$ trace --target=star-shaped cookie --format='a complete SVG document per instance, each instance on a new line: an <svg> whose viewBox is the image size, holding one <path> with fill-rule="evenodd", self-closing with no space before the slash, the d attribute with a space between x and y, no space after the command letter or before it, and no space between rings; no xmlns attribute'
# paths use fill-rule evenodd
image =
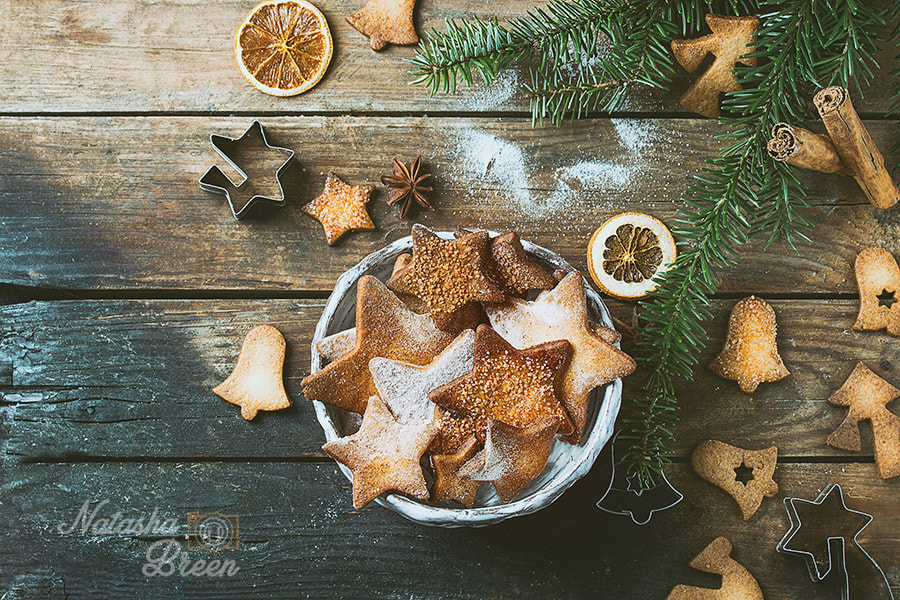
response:
<svg viewBox="0 0 900 600"><path fill-rule="evenodd" d="M492 326L515 347L521 348L553 340L566 339L573 346L572 358L563 380L561 398L574 425L574 433L561 430L569 442L578 443L587 421L589 395L592 389L632 373L636 367L635 361L596 333L588 321L587 307L583 279L579 272L571 272L553 290L541 293L534 302L512 298L507 304L485 306Z"/></svg>
<svg viewBox="0 0 900 600"><path fill-rule="evenodd" d="M474 366L471 372L432 391L428 397L441 407L457 411L474 418L475 434L481 442L485 439L489 419L498 419L519 427L527 426L547 418L559 420L559 429L563 435L572 433L573 427L557 395L571 352L571 345L564 339L538 345L522 350L515 349L487 325L480 325L476 331Z"/></svg>
<svg viewBox="0 0 900 600"><path fill-rule="evenodd" d="M355 13L347 17L348 23L362 34L370 38L370 45L373 50L379 50L383 48L389 43L399 45L409 45L417 43L419 39L416 33L413 22L413 13L416 0L369 0L365 6Z"/></svg>
<svg viewBox="0 0 900 600"><path fill-rule="evenodd" d="M419 366L383 357L372 358L369 363L369 369L378 394L401 425L431 425L434 421L436 405L429 400L428 395L434 389L471 371L473 364L475 341L475 333L471 330L466 330L461 334L430 363L424 366Z"/></svg>
<svg viewBox="0 0 900 600"><path fill-rule="evenodd" d="M429 452L436 455L443 454L452 454L458 452L469 437L473 436L476 429L476 418L460 414L437 406L433 424L437 430L437 434L429 447Z"/></svg>
<svg viewBox="0 0 900 600"><path fill-rule="evenodd" d="M360 413L364 411L369 397L377 393L368 367L370 359L377 357L384 357L419 365L427 364L453 340L452 336L437 329L428 315L419 315L411 311L375 277L363 276L357 285L356 329L356 344L354 349L317 372L306 377L302 382L304 395L310 400L316 400L332 404L349 411Z"/></svg>
<svg viewBox="0 0 900 600"><path fill-rule="evenodd" d="M458 474L460 467L477 453L479 446L477 439L471 435L458 451L454 454L436 455L432 456L432 462L435 476L431 498L432 502L455 501L467 507L472 507L481 482L462 478Z"/></svg>
<svg viewBox="0 0 900 600"><path fill-rule="evenodd" d="M427 500L429 495L420 463L421 458L435 433L431 426L406 426L398 423L384 404L376 395L369 399L359 432L325 444L322 449L339 462L350 468L353 473L353 502L355 508L360 509L386 491L393 490L405 493L418 499Z"/></svg>
<svg viewBox="0 0 900 600"><path fill-rule="evenodd" d="M531 481L537 477L544 469L550 456L554 437L560 422L556 419L549 418L523 428L513 426L493 418L489 422L484 449L458 470L458 476L476 481L490 481L503 502L509 502Z"/></svg>
<svg viewBox="0 0 900 600"><path fill-rule="evenodd" d="M393 290L416 296L427 305L436 324L441 329L448 329L471 302L502 302L508 297L490 277L489 248L489 235L485 232L477 232L455 240L443 240L425 227L417 224L412 227L413 257L406 266L393 274L386 285Z"/></svg>
<svg viewBox="0 0 900 600"><path fill-rule="evenodd" d="M304 212L320 221L325 231L326 241L329 246L333 245L347 232L355 230L374 230L375 226L366 210L366 205L375 189L374 185L350 186L339 179L332 171L326 174L326 181L322 194L302 208Z"/></svg>
<svg viewBox="0 0 900 600"><path fill-rule="evenodd" d="M491 255L496 267L499 282L502 288L510 295L521 296L530 290L543 290L552 289L557 283L555 278L527 256L518 234L513 231L493 238L491 244Z"/></svg>

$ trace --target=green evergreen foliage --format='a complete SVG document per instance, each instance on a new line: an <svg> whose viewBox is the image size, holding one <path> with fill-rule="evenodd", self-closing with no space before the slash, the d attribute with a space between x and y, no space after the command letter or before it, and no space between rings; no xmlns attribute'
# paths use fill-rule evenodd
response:
<svg viewBox="0 0 900 600"><path fill-rule="evenodd" d="M717 272L738 262L738 248L754 236L764 236L767 244L783 239L792 246L805 240L813 224L802 215L807 206L804 186L791 167L768 159L765 148L773 125L780 121L799 123L815 117L811 96L825 85L842 85L860 97L872 79L879 45L898 45L900 31L887 26L900 16L900 0L888 4L863 0L715 1L681 0L552 0L545 6L504 24L476 20L448 23L445 32L432 31L419 47L414 63L415 83L427 84L433 92L453 92L460 80L471 85L477 73L489 84L501 70L514 66L526 70L533 122L559 124L567 118L582 118L597 110L608 112L620 109L636 85L667 89L678 69L670 50L671 39L698 35L705 30L705 13L759 15L762 24L750 55L757 57L757 66L735 66L743 90L726 95L721 121L726 127L727 148L707 165L686 194L675 231L680 253L673 267L659 278L657 290L639 305L642 323L636 348L643 389L626 397L621 423L624 428L617 442L624 447L623 463L645 483L651 483L667 463L677 415L676 381L692 379L698 352L708 340L703 322L711 317L709 302L717 287ZM900 85L890 88L895 110L900 111Z"/></svg>

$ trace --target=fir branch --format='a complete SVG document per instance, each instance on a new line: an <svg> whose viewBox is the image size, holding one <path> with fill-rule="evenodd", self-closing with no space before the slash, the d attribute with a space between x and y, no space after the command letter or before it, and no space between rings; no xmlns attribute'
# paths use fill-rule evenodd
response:
<svg viewBox="0 0 900 600"><path fill-rule="evenodd" d="M641 304L645 324L637 345L639 363L646 371L642 396L625 408L626 431L619 437L627 446L622 462L646 484L651 484L667 462L668 443L673 440L672 427L676 421L675 378L691 380L698 353L709 337L700 323L710 317L709 304L717 285L716 270L734 264L737 248L753 235L768 233L768 243L781 238L793 246L796 239L804 240L811 223L799 213L806 207L804 187L788 166L770 161L764 151L772 124L780 121L799 122L809 114L807 89L818 89L825 82L848 85L848 76L866 77L866 66L874 64L872 40L878 31L860 31L883 23L884 12L874 14L852 3L795 1L783 3L763 2L776 10L763 16L752 56L760 58L757 66L737 68L743 90L728 95L723 122L732 128L727 135L737 141L712 162L688 192L688 210L682 212L676 233L680 238L680 254L673 267L659 278L657 290ZM834 25L824 27L816 15L827 10Z"/></svg>

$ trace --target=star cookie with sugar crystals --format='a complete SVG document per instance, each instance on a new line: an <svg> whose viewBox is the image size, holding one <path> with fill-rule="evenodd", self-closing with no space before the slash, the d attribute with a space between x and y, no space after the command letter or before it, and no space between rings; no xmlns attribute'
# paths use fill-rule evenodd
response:
<svg viewBox="0 0 900 600"><path fill-rule="evenodd" d="M372 358L383 357L419 365L427 364L454 340L452 336L437 329L429 316L413 313L375 277L362 276L357 284L356 341L354 349L315 373L303 378L303 392L307 399L325 402L352 412L363 413L369 400L377 391L368 367Z"/></svg>
<svg viewBox="0 0 900 600"><path fill-rule="evenodd" d="M514 298L503 304L485 306L492 327L515 347L520 348L554 340L567 339L573 347L572 357L562 383L561 399L574 425L574 431L559 431L572 443L577 443L586 427L590 391L595 388L632 373L637 366L633 359L607 341L610 337L605 334L598 335L596 327L588 322L587 306L583 278L577 271L566 275L554 289L542 293L532 302Z"/></svg>
<svg viewBox="0 0 900 600"><path fill-rule="evenodd" d="M484 449L461 467L458 473L460 477L478 481L490 481L503 502L509 502L531 481L542 473L550 456L554 437L560 423L557 419L549 418L522 428L513 426L501 421L493 419L489 421Z"/></svg>
<svg viewBox="0 0 900 600"><path fill-rule="evenodd" d="M417 297L427 305L438 328L448 330L464 311L472 302L502 302L508 297L497 285L490 276L489 235L485 232L472 233L456 240L444 240L425 227L417 224L412 227L413 256L406 266L395 272L387 282L388 287L394 291L410 294Z"/></svg>
<svg viewBox="0 0 900 600"><path fill-rule="evenodd" d="M431 498L432 502L455 501L469 508L473 506L481 482L468 479L461 478L458 472L461 466L475 455L478 451L479 446L477 440L474 436L470 436L467 440L455 454L433 455L432 460L435 477Z"/></svg>
<svg viewBox="0 0 900 600"><path fill-rule="evenodd" d="M322 449L353 472L353 504L358 510L386 491L399 491L421 500L427 500L429 496L420 461L436 431L431 426L408 426L398 423L384 404L376 395L369 399L360 428L357 433L325 444Z"/></svg>
<svg viewBox="0 0 900 600"><path fill-rule="evenodd" d="M500 284L509 295L521 296L530 290L543 290L552 289L557 283L555 278L527 256L518 234L513 231L493 238L491 242L491 255L495 264Z"/></svg>
<svg viewBox="0 0 900 600"><path fill-rule="evenodd" d="M471 330L466 330L459 336L427 365L419 366L387 358L379 357L372 358L369 362L369 369L378 394L401 425L430 425L434 422L436 405L428 399L428 394L434 389L471 371L473 364L475 341L475 333Z"/></svg>
<svg viewBox="0 0 900 600"><path fill-rule="evenodd" d="M485 439L488 421L492 419L502 420L512 425L524 427L547 418L558 419L561 434L570 434L573 430L572 424L558 398L558 391L571 354L571 346L567 340L559 340L538 345L518 351L487 325L480 325L476 331L474 366L471 372L432 391L429 395L430 400L441 407L460 412L474 419L475 434L481 442Z"/></svg>
<svg viewBox="0 0 900 600"><path fill-rule="evenodd" d="M366 206L375 188L373 185L353 186L346 184L332 172L327 172L323 193L302 208L303 212L319 220L325 231L326 241L329 246L333 246L345 234L350 231L361 230L375 230L375 225L366 211Z"/></svg>
<svg viewBox="0 0 900 600"><path fill-rule="evenodd" d="M726 340L721 351L710 365L710 369L721 377L736 381L743 392L749 394L754 392L760 383L777 381L790 375L778 352L776 341L777 328L775 310L764 300L753 295L737 302L730 316Z"/></svg>
<svg viewBox="0 0 900 600"><path fill-rule="evenodd" d="M349 24L362 34L370 38L370 45L373 50L377 51L383 48L389 43L397 45L409 45L416 44L419 40L413 24L413 14L416 0L369 0L363 8L346 18Z"/></svg>
<svg viewBox="0 0 900 600"><path fill-rule="evenodd" d="M241 407L241 414L244 419L252 420L259 410L278 410L290 407L290 402L283 386L283 368L286 345L283 335L275 328L269 325L262 325L254 328L245 336L235 368L228 378L211 391L227 401Z"/></svg>
<svg viewBox="0 0 900 600"><path fill-rule="evenodd" d="M434 455L447 454L454 454L462 448L468 438L474 435L477 428L476 423L476 418L442 408L437 406L433 424L437 430L437 434L429 448L429 452Z"/></svg>

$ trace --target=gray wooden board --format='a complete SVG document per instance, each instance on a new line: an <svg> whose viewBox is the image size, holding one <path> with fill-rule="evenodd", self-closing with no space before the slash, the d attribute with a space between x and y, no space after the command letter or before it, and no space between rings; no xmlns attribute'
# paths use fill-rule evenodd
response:
<svg viewBox="0 0 900 600"><path fill-rule="evenodd" d="M247 598L250 594L275 598L610 598L662 598L678 582L717 588L717 578L691 570L686 563L716 536L725 535L734 545L733 556L757 578L768 600L830 597L809 581L803 560L775 553L775 545L789 524L780 499L786 494L812 498L831 481L843 482L851 506L877 515L860 540L896 585L900 571L896 561L900 516L893 501L897 485L876 480L866 465L781 464L775 474L782 493L766 502L749 522L742 521L734 501L680 464L668 469L674 485L686 493L686 499L674 509L655 515L649 527L633 526L627 518L605 514L594 507L609 474L600 466L539 516L517 518L487 529L444 530L416 525L376 505L356 512L351 506L349 484L331 463L123 463L5 465L0 480L0 597L70 599L92 597ZM155 507L160 519L177 519L179 535L187 534L187 512L217 512L238 517L239 547L215 552L188 548L182 536L179 548L193 560L232 559L240 570L233 577L145 577L141 572L149 546L164 536L96 535L92 531L61 534L59 524L71 525L86 500L92 509L107 498L98 518L120 511L124 518L148 517Z"/></svg>
<svg viewBox="0 0 900 600"><path fill-rule="evenodd" d="M437 112L501 112L529 110L525 93L516 93L510 77L491 91L431 96L425 87L408 85L412 78L408 61L415 55L413 47L392 47L378 54L369 49L368 40L349 26L344 19L364 4L363 0L337 0L317 3L330 24L335 45L334 58L322 82L304 95L280 99L256 91L239 73L233 51L235 31L258 0L244 0L208 5L191 0L156 0L149 2L110 0L103 2L48 0L29 4L27 12L15 0L0 0L0 14L15 16L0 21L0 82L0 113L160 112L165 111L196 112L306 113ZM416 9L416 26L420 35L432 27L443 31L447 18L507 19L522 15L536 4L533 0L509 0L487 3L476 0L457 0L451 3L421 0ZM643 91L625 109L637 112L684 111L676 100L694 77L681 71L670 93ZM864 102L857 102L861 110L883 114L888 108L888 79L876 76ZM888 70L896 61L896 52L881 55L878 60Z"/></svg>
<svg viewBox="0 0 900 600"><path fill-rule="evenodd" d="M133 118L0 118L0 282L90 294L92 290L249 290L273 293L329 292L340 274L369 253L408 233L413 220L440 229L476 226L519 231L523 237L552 249L583 270L588 237L606 219L622 210L647 211L673 226L692 176L721 149L722 126L694 119L592 120L537 130L525 119L298 117L265 119L272 142L298 150L297 162L286 174L287 207L260 206L240 222L234 221L221 196L201 191L196 180L218 159L207 139L212 132L238 136L251 120L243 118ZM794 250L783 242L764 248L763 239L742 250L739 267L723 273L722 292L810 295L855 293L852 262L863 247L881 244L898 253L891 241L898 238L898 211L871 208L852 179L835 176L808 175L810 209L804 214L817 225L809 243ZM369 206L378 230L350 234L335 247L326 247L320 224L299 209L322 191L323 172L334 171L351 184L376 183L395 154L410 160L416 152L426 156L427 168L435 174L435 213L416 212L412 219L400 220L396 209L386 206L382 189ZM898 133L895 122L873 121L868 123L878 144L886 149Z"/></svg>
<svg viewBox="0 0 900 600"><path fill-rule="evenodd" d="M106 300L94 301L38 302L0 307L0 372L7 374L0 384L0 403L6 405L7 453L25 460L94 460L100 458L298 458L322 455L323 436L310 403L301 396L300 381L309 369L309 341L324 304L321 300ZM740 392L735 383L721 379L704 368L721 346L732 300L718 300L712 305L716 318L707 325L713 340L701 355L695 381L680 387L681 420L677 427L677 456L686 457L698 442L713 436L748 448L777 444L783 456L872 461L871 440L867 425L861 454L841 452L825 445L824 439L842 420L844 411L824 401L841 384L859 359L896 384L900 381L895 353L900 342L882 333L861 333L851 331L857 303L851 300L773 300L779 318L779 347L792 376L780 382L762 385L751 397ZM209 391L231 372L245 332L263 322L281 329L288 342L284 381L294 406L276 413L260 413L252 423L242 419L237 409ZM613 312L626 319L632 305L610 302Z"/></svg>

